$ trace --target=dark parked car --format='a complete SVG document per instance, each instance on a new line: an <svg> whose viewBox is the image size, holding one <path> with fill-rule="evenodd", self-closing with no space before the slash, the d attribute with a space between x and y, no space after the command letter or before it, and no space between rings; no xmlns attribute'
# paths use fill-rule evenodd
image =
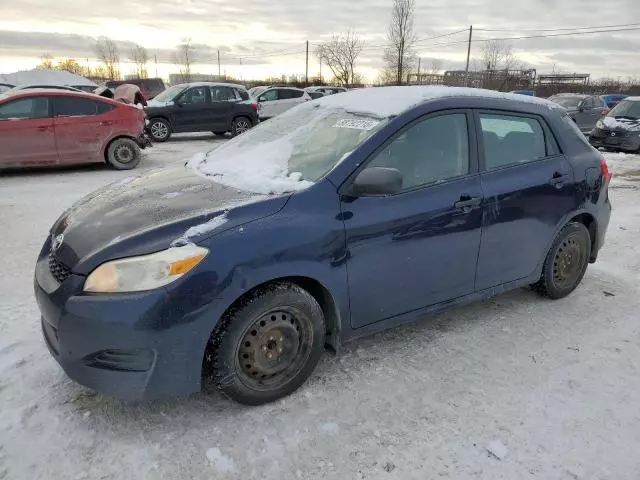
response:
<svg viewBox="0 0 640 480"><path fill-rule="evenodd" d="M117 81L113 80L105 82L106 87L114 91L119 86L125 84L132 84L138 86L147 101L152 99L165 90L165 86L163 80L159 78L151 78L147 79L141 79L121 80Z"/></svg>
<svg viewBox="0 0 640 480"><path fill-rule="evenodd" d="M210 131L218 135L223 135L227 132L237 135L246 131L258 123L257 104L251 100L245 88L239 85L222 83L205 82L175 85L166 90L149 103L145 109L149 122L149 132L154 140L160 142L168 140L172 133Z"/></svg>
<svg viewBox="0 0 640 480"><path fill-rule="evenodd" d="M598 122L592 131L589 136L589 140L592 145L597 148L604 148L608 150L617 150L631 152L636 152L640 151L640 97L627 97L611 110L608 115Z"/></svg>
<svg viewBox="0 0 640 480"><path fill-rule="evenodd" d="M566 109L568 115L575 121L579 128L584 134L588 134L594 127L597 122L607 113L608 108L603 100L600 96L596 96L577 94L559 94L548 98L549 100L560 105Z"/></svg>
<svg viewBox="0 0 640 480"><path fill-rule="evenodd" d="M298 106L179 168L109 186L78 202L54 224L38 258L35 273L35 294L42 313L42 328L49 351L73 380L107 394L127 399L148 399L198 392L202 385L214 385L239 403L256 404L272 401L296 390L311 375L326 344L336 350L350 340L424 317L430 313L528 285L547 298L563 298L574 290L602 247L611 211L608 195L610 175L606 163L563 110L544 100L473 89L414 87L385 87L334 95Z"/></svg>
<svg viewBox="0 0 640 480"><path fill-rule="evenodd" d="M602 100L605 102L606 106L610 109L614 107L621 101L626 98L627 98L627 95L617 94L610 94L606 95L601 95Z"/></svg>

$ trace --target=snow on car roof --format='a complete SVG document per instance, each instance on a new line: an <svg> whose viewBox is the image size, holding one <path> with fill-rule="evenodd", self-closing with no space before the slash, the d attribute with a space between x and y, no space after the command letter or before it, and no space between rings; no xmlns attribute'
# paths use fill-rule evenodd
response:
<svg viewBox="0 0 640 480"><path fill-rule="evenodd" d="M225 86L243 89L243 90L247 90L245 86L239 84L220 82L200 81L202 82L189 82L173 85L174 86L194 87L195 86Z"/></svg>
<svg viewBox="0 0 640 480"><path fill-rule="evenodd" d="M478 97L507 100L540 105L550 108L558 108L557 104L541 98L474 88L433 86L398 86L394 87L387 87L365 88L346 92L339 95L326 96L313 101L317 104L331 108L341 108L348 112L367 114L382 118L396 116L411 108L427 101L453 97Z"/></svg>

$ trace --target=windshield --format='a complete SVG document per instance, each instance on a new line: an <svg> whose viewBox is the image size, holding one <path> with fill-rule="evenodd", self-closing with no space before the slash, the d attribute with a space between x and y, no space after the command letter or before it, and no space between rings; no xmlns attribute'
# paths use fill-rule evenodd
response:
<svg viewBox="0 0 640 480"><path fill-rule="evenodd" d="M12 89L13 88L6 85L0 85L0 94L4 93Z"/></svg>
<svg viewBox="0 0 640 480"><path fill-rule="evenodd" d="M171 101L179 95L186 87L183 85L175 85L162 92L153 99L160 102L166 102Z"/></svg>
<svg viewBox="0 0 640 480"><path fill-rule="evenodd" d="M240 189L267 194L289 192L306 188L321 179L353 150L385 124L387 120L349 113L342 109L308 103L295 108L258 126L203 156L193 159L188 165L203 175L211 177L217 182Z"/></svg>
<svg viewBox="0 0 640 480"><path fill-rule="evenodd" d="M608 115L610 117L627 117L636 119L640 119L640 101L623 100L610 111Z"/></svg>
<svg viewBox="0 0 640 480"><path fill-rule="evenodd" d="M566 108L577 108L580 103L583 99L583 97L575 96L551 96L549 100Z"/></svg>

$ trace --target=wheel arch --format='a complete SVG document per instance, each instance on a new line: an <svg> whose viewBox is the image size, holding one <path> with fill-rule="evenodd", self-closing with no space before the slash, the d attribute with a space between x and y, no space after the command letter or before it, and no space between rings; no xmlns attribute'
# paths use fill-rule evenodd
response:
<svg viewBox="0 0 640 480"><path fill-rule="evenodd" d="M590 237L591 248L592 256L595 249L597 238L598 230L598 226L596 218L592 214L588 212L582 212L571 217L565 224L565 225L572 222L582 223L587 229L589 233Z"/></svg>

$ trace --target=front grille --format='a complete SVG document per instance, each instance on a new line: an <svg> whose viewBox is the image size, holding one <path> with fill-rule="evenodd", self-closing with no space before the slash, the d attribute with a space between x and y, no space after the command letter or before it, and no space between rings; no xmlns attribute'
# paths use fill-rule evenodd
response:
<svg viewBox="0 0 640 480"><path fill-rule="evenodd" d="M62 263L57 260L51 253L48 260L49 269L54 278L60 283L64 282L71 274L71 269Z"/></svg>

